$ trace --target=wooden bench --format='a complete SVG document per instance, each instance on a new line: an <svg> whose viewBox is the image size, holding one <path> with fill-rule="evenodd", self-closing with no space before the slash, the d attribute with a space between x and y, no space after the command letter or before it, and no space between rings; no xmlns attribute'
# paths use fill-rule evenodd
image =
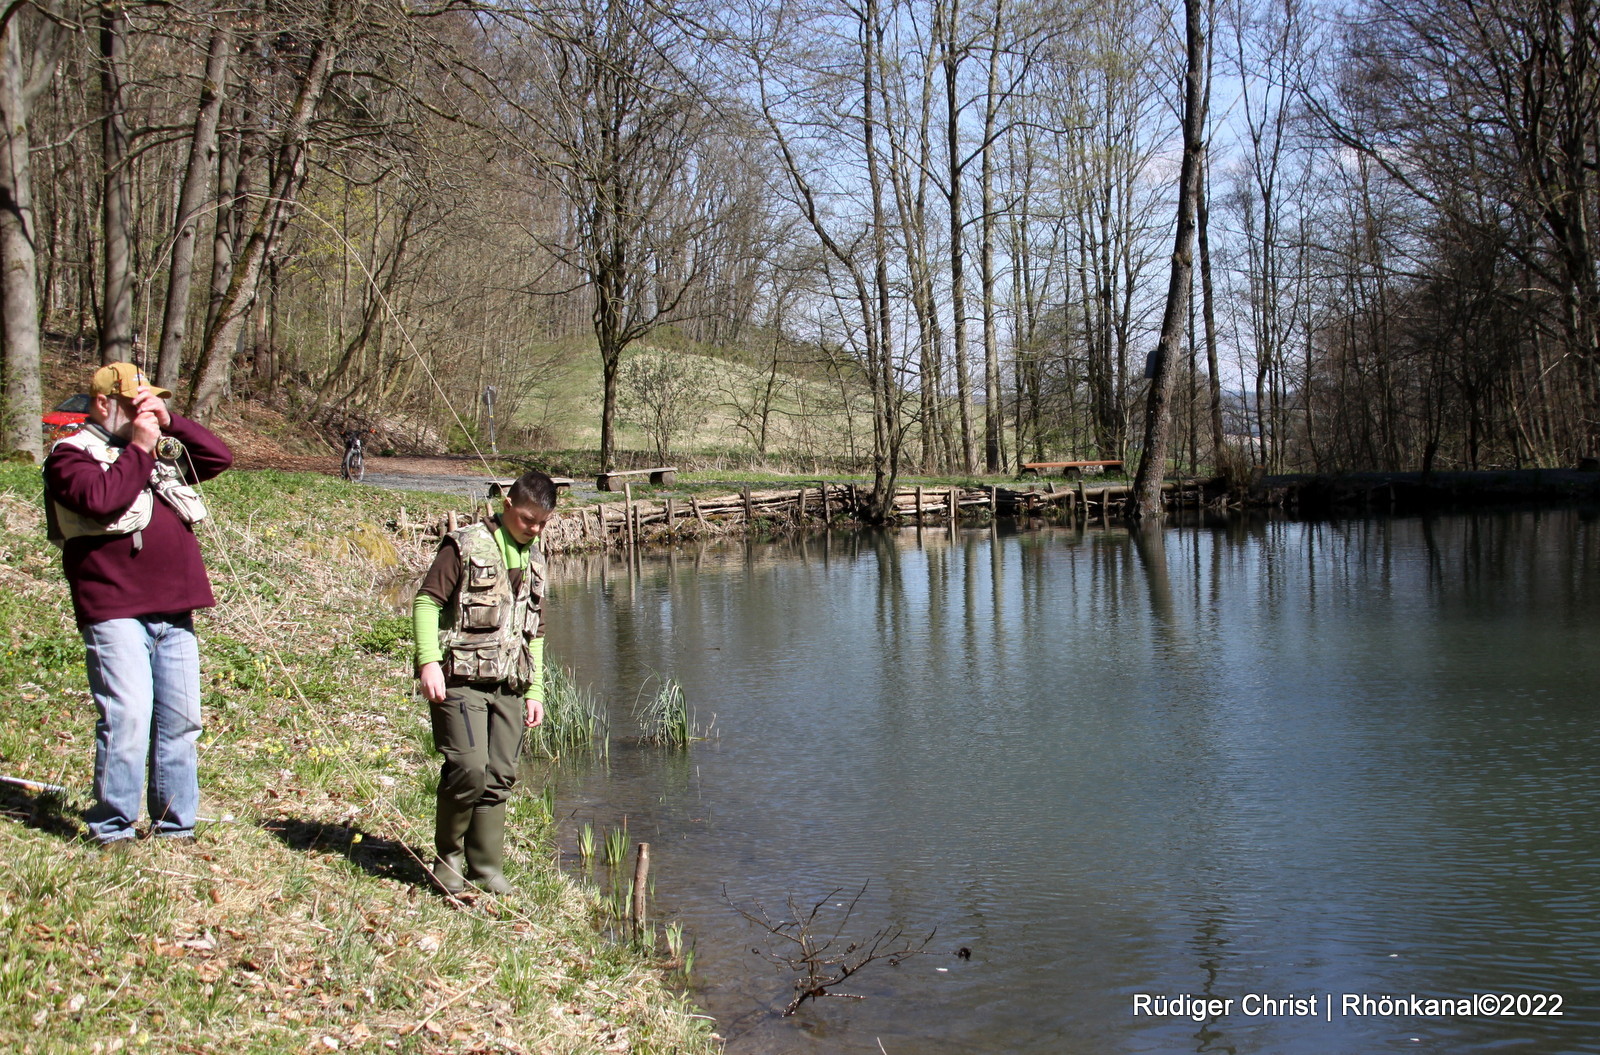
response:
<svg viewBox="0 0 1600 1055"><path fill-rule="evenodd" d="M677 467L654 467L629 470L621 470L598 474L596 478L596 488L601 491L609 492L614 490L613 482L632 476L648 476L650 483L654 485L670 485L675 479Z"/></svg>
<svg viewBox="0 0 1600 1055"><path fill-rule="evenodd" d="M1031 473L1038 474L1041 470L1062 468L1062 476L1066 478L1074 478L1082 475L1084 469L1097 467L1103 472L1112 468L1121 469L1125 463L1121 460L1081 460L1077 461L1033 462L1023 464L1018 477Z"/></svg>

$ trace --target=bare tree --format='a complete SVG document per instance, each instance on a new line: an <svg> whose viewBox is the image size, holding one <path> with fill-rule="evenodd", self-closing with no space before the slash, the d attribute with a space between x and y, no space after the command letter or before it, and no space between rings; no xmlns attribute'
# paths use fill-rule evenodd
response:
<svg viewBox="0 0 1600 1055"><path fill-rule="evenodd" d="M1155 369L1147 404L1143 449L1134 485L1137 518L1159 520L1163 514L1161 491L1170 436L1172 396L1179 371L1191 291L1197 205L1201 187L1207 95L1205 91L1207 19L1200 0L1185 0L1186 54L1183 115L1183 156L1180 168L1178 210L1169 284L1160 340L1155 353Z"/></svg>
<svg viewBox="0 0 1600 1055"><path fill-rule="evenodd" d="M815 68L812 55L790 51L797 17L827 20L834 15L776 9L745 41L759 100L760 113L775 144L794 203L823 249L825 273L834 279L832 302L846 322L844 343L854 349L855 366L866 380L873 407L873 490L863 514L871 520L886 520L891 514L904 443L900 410L904 392L894 346L889 265L890 227L887 206L893 192L885 160L886 91L883 86L885 25L877 0L838 13L838 32L829 42L837 48L838 67ZM835 130L839 149L826 156L801 154L795 139L810 140L822 129ZM840 169L861 176L863 195L847 194L837 215L828 203L850 179Z"/></svg>
<svg viewBox="0 0 1600 1055"><path fill-rule="evenodd" d="M696 181L704 166L700 151L709 143L715 115L695 80L690 18L643 0L572 0L566 3L527 9L503 24L492 42L500 50L498 85L511 113L511 132L532 176L563 199L567 210L556 224L529 232L550 255L588 288L603 378L600 461L604 470L614 467L618 377L624 350L675 314L700 278L702 262L689 251L694 242L717 219L695 201L707 189Z"/></svg>
<svg viewBox="0 0 1600 1055"><path fill-rule="evenodd" d="M621 372L622 387L619 396L619 409L642 426L652 442L659 464L668 465L674 443L704 423L708 416L706 394L710 379L708 367L698 357L674 354L658 349L641 349L624 363Z"/></svg>
<svg viewBox="0 0 1600 1055"><path fill-rule="evenodd" d="M1129 376L1133 344L1151 308L1146 275L1157 259L1157 239L1164 239L1167 224L1155 215L1170 197L1171 185L1153 183L1154 168L1167 149L1167 133L1156 128L1167 107L1157 73L1161 35L1150 8L1137 0L1114 0L1088 16L1083 32L1057 49L1040 71L1045 81L1034 89L1048 103L1053 136L1051 181L1059 188L1053 207L1069 218L1064 234L1073 286L1060 325L1071 350L1059 365L1062 393L1072 410L1060 433L1070 450L1092 445L1102 458L1125 458L1134 387ZM1086 422L1076 422L1080 407Z"/></svg>
<svg viewBox="0 0 1600 1055"><path fill-rule="evenodd" d="M332 79L335 61L342 48L342 37L351 24L323 26L323 34L310 43L308 60L295 76L297 90L289 115L275 137L273 156L274 174L264 196L250 204L251 227L235 262L228 285L215 305L214 316L197 364L197 377L187 409L200 420L207 420L225 395L231 378L236 348L249 311L258 294L260 278L267 256L288 222L307 172L307 152L314 118Z"/></svg>
<svg viewBox="0 0 1600 1055"><path fill-rule="evenodd" d="M1561 441L1564 456L1595 455L1600 444L1600 271L1594 233L1600 220L1600 22L1593 0L1535 0L1529 3L1485 2L1440 6L1405 0L1373 0L1350 18L1334 99L1316 83L1304 85L1302 94L1340 146L1358 151L1424 206L1421 222L1463 233L1498 227L1505 234L1502 251L1530 281L1513 289L1524 313L1543 332L1519 337L1503 350L1506 358L1543 359L1548 388L1536 400L1553 403L1552 426L1571 410L1576 431ZM1448 268L1423 259L1426 271L1447 276ZM1437 245L1427 227L1406 232ZM1547 360L1546 344L1560 347L1559 355Z"/></svg>
<svg viewBox="0 0 1600 1055"><path fill-rule="evenodd" d="M944 74L946 178L943 187L947 209L953 346L952 363L957 383L960 465L963 472L971 474L976 468L971 422L965 267L965 239L966 221L963 197L966 169L974 157L962 142L961 132L963 105L960 95L961 67L972 49L961 14L960 0L943 0L935 6L934 31L939 41L941 65Z"/></svg>

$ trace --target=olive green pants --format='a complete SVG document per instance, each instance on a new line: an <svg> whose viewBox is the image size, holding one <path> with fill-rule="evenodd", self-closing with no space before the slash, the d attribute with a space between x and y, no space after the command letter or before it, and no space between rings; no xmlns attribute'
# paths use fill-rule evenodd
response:
<svg viewBox="0 0 1600 1055"><path fill-rule="evenodd" d="M499 686L489 689L452 685L441 703L430 703L432 729L436 748L444 756L438 794L465 809L488 807L506 802L516 779L518 762L525 733L526 706L522 694L509 692Z"/></svg>

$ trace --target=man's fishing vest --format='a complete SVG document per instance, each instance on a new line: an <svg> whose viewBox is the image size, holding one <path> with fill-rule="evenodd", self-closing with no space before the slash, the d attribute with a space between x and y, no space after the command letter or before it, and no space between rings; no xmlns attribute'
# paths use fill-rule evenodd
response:
<svg viewBox="0 0 1600 1055"><path fill-rule="evenodd" d="M198 491L184 482L183 476L175 461L157 458L149 480L126 511L109 523L100 522L71 510L49 495L46 504L48 538L58 546L73 538L92 535L134 535L135 550L142 548L142 530L149 524L153 514L155 496L160 496L184 522L191 525L205 519L207 512ZM92 422L52 445L52 451L63 446L75 447L89 454L107 472L127 447L109 443L109 434Z"/></svg>
<svg viewBox="0 0 1600 1055"><path fill-rule="evenodd" d="M461 562L459 583L454 604L447 608L441 621L440 642L444 655L443 667L445 675L474 682L502 682L514 693L525 692L532 680L532 658L528 647L540 628L540 607L545 586L545 562L537 543L526 548L528 564L515 591L492 527L480 521L451 533Z"/></svg>

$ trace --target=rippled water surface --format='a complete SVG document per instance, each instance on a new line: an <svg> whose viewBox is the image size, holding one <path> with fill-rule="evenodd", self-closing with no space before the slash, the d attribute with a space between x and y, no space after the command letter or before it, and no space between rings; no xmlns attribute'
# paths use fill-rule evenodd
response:
<svg viewBox="0 0 1600 1055"><path fill-rule="evenodd" d="M732 1052L1324 1052L1429 1051L1600 1052L1600 835L1600 522L1566 513L1177 529L1139 540L1119 531L899 531L606 560L559 565L548 650L612 704L616 742L607 766L534 767L534 784L555 781L568 851L578 822L620 824L652 844L658 906L682 922L696 946L696 999L715 1016ZM886 925L933 936L926 955L869 967L844 987L866 1001L822 1000L783 1020L791 976L752 952L775 944L729 906L762 904L777 918L791 897L806 910L837 889L823 916L866 884L845 934L859 939ZM627 741L634 691L654 671L677 677L711 738L682 757ZM1434 1014L1381 997L1468 998L1483 992L1536 996L1562 1016ZM1221 1016L1135 1014L1178 996L1232 1001ZM1365 1014L1345 1014L1345 998L1372 997Z"/></svg>

